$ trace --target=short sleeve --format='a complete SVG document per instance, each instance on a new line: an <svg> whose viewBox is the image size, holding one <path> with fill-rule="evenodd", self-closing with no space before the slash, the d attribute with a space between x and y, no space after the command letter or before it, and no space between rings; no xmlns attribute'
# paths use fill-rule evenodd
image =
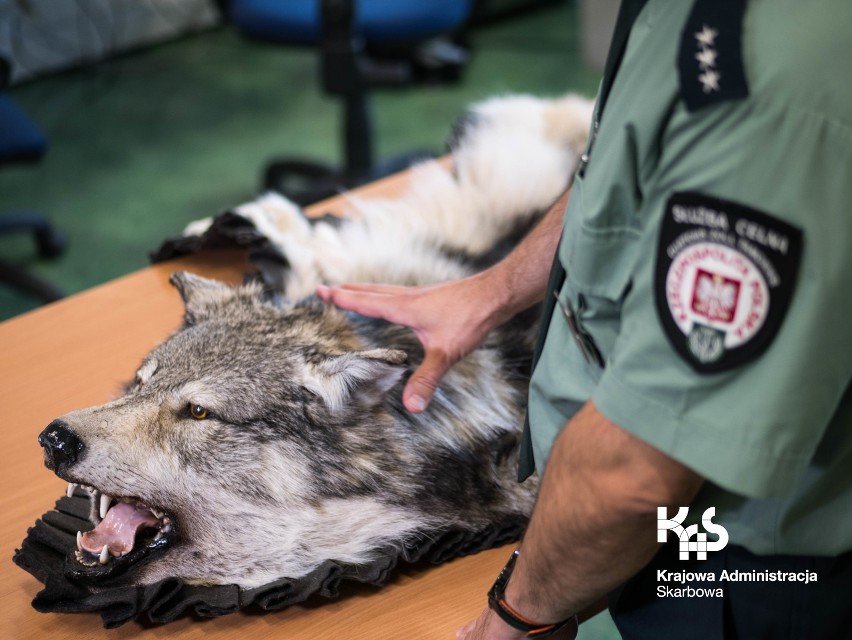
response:
<svg viewBox="0 0 852 640"><path fill-rule="evenodd" d="M643 223L629 289L621 308L621 326L592 399L604 416L721 486L735 493L756 497L785 496L803 475L842 397L852 372L852 300L852 216L849 211L852 200L852 132L845 123L794 104L770 104L757 98L715 106L693 114L675 112L664 131L659 162L649 174L640 213ZM801 253L788 261L781 253L785 229L796 232Z"/></svg>

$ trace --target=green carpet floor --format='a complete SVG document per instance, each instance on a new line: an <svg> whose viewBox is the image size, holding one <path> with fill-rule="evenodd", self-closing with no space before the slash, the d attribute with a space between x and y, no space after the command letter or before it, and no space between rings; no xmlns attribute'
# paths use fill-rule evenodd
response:
<svg viewBox="0 0 852 640"><path fill-rule="evenodd" d="M247 200L258 194L260 169L268 158L284 155L303 155L330 162L338 158L338 104L318 90L316 57L310 49L283 48L250 42L227 28L218 29L12 88L9 93L45 131L51 144L47 155L37 166L5 167L0 172L0 211L17 208L43 210L68 237L67 253L55 260L37 259L33 243L27 235L0 237L0 257L24 266L71 294L145 266L149 254L164 238L178 234L186 223ZM373 102L378 156L386 157L415 148L441 149L452 122L471 102L502 93L529 93L548 96L573 91L592 96L600 76L580 64L576 9L572 3L566 3L471 31L473 58L459 84L376 91ZM0 321L39 306L37 300L0 285ZM582 626L581 640L610 640L619 636L606 613Z"/></svg>
<svg viewBox="0 0 852 640"><path fill-rule="evenodd" d="M56 260L39 259L28 235L0 236L0 257L24 266L71 294L147 265L147 254L166 237L177 234L187 222L252 198L259 188L259 175L265 160L280 155L303 155L331 162L338 157L338 103L318 90L316 58L312 50L252 43L228 28L222 28L11 88L10 94L44 130L51 146L38 165L7 167L0 169L0 211L17 208L40 209L69 237L68 251ZM471 31L473 58L459 84L376 91L373 100L378 156L385 157L414 148L441 148L451 123L471 101L510 91L552 96L570 90L593 96L599 75L583 67L579 60L576 10L572 3L566 3ZM37 300L0 285L0 320L38 306Z"/></svg>

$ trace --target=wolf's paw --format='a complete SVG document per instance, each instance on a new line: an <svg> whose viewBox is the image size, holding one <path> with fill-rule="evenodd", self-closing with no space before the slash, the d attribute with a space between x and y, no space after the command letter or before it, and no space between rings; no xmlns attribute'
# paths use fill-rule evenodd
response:
<svg viewBox="0 0 852 640"><path fill-rule="evenodd" d="M301 209L293 203L279 194L270 192L251 202L241 205L235 209L235 213L247 219L273 246L287 262L288 268L284 279L283 292L289 298L297 300L312 294L320 281L319 269L315 247L314 229Z"/></svg>
<svg viewBox="0 0 852 640"><path fill-rule="evenodd" d="M268 192L254 201L238 206L234 212L252 222L259 231L268 237L287 237L293 241L303 243L309 240L311 233L311 227L302 210L293 202L274 192Z"/></svg>

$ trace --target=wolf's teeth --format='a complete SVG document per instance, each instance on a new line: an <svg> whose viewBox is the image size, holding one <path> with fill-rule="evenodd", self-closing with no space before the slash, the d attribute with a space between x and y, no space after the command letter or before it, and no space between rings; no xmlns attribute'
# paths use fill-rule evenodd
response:
<svg viewBox="0 0 852 640"><path fill-rule="evenodd" d="M101 519L105 518L106 514L109 509L112 498L106 494L102 494L100 498L99 512Z"/></svg>
<svg viewBox="0 0 852 640"><path fill-rule="evenodd" d="M81 544L82 537L82 533L78 530L76 537L77 550L82 551L82 542Z"/></svg>
<svg viewBox="0 0 852 640"><path fill-rule="evenodd" d="M154 539L155 542L160 540L163 536L163 532L162 531L158 531L155 536Z"/></svg>
<svg viewBox="0 0 852 640"><path fill-rule="evenodd" d="M108 546L104 545L101 552L99 556L99 563L102 565L106 565L109 559L109 555Z"/></svg>
<svg viewBox="0 0 852 640"><path fill-rule="evenodd" d="M164 515L164 512L160 511L155 508L151 508L151 511L155 517L159 519L163 519Z"/></svg>
<svg viewBox="0 0 852 640"><path fill-rule="evenodd" d="M66 492L67 497L71 498L73 495L76 484L74 483L70 483L69 481Z"/></svg>

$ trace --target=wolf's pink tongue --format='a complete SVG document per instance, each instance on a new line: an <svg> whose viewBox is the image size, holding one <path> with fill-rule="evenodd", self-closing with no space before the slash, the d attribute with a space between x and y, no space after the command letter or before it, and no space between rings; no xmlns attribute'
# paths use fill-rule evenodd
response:
<svg viewBox="0 0 852 640"><path fill-rule="evenodd" d="M158 520L149 509L132 505L128 503L120 502L110 508L103 520L92 530L83 534L81 540L81 545L84 550L97 555L101 553L103 546L107 545L111 555L116 556L124 555L133 549L136 532L142 527L156 525Z"/></svg>

